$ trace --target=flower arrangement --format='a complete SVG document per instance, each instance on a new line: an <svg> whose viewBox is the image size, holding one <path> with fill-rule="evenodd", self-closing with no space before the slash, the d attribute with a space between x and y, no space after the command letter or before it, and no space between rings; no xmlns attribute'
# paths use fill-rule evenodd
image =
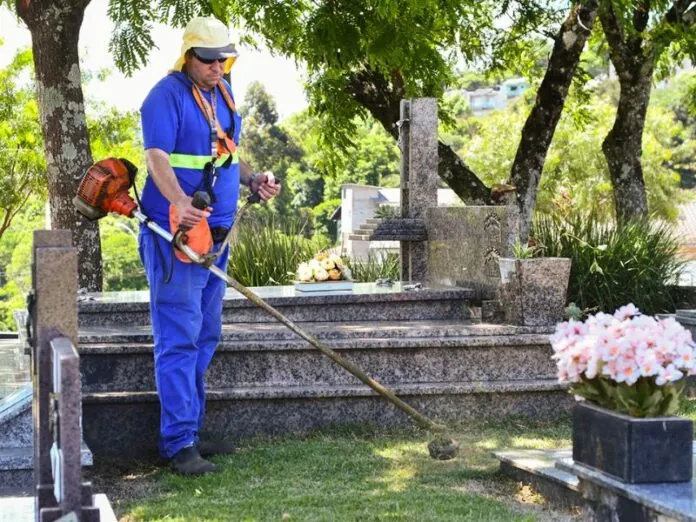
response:
<svg viewBox="0 0 696 522"><path fill-rule="evenodd" d="M696 374L694 359L696 352L691 332L683 328L674 318L660 319L642 314L632 303L620 308L612 315L601 312L590 316L583 322L574 319L558 324L551 341L558 370L559 382L570 383L570 389L579 401L585 399L602 407L637 417L652 417L676 414L685 381L683 376Z"/></svg>
<svg viewBox="0 0 696 522"><path fill-rule="evenodd" d="M351 274L348 267L338 255L334 254L319 253L313 257L310 261L301 263L298 267L296 273L296 280L303 283L312 282L316 282L346 280L351 280Z"/></svg>

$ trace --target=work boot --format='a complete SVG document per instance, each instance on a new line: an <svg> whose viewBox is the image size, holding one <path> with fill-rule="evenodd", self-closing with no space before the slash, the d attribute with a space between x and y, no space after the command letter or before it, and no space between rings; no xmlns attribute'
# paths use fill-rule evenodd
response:
<svg viewBox="0 0 696 522"><path fill-rule="evenodd" d="M218 470L216 466L202 457L195 446L188 446L179 451L170 461L169 466L175 471L183 475L198 475L217 472Z"/></svg>
<svg viewBox="0 0 696 522"><path fill-rule="evenodd" d="M202 457L209 457L217 455L229 455L234 453L236 448L233 443L224 440L216 441L211 441L201 440L198 445L198 451Z"/></svg>

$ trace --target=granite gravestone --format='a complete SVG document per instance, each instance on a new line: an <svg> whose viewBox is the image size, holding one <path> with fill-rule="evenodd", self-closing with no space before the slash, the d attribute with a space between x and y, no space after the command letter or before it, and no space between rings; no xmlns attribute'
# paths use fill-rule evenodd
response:
<svg viewBox="0 0 696 522"><path fill-rule="evenodd" d="M34 436L35 513L37 522L53 522L66 517L88 522L99 521L99 509L94 506L90 484L81 481L81 402L79 358L74 346L77 336L77 251L71 245L71 234L67 231L42 231L34 231L32 274L32 289L28 303L31 333Z"/></svg>

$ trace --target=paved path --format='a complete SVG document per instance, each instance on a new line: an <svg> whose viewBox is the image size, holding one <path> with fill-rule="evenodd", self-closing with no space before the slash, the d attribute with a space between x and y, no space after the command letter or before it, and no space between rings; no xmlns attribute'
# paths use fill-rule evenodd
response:
<svg viewBox="0 0 696 522"><path fill-rule="evenodd" d="M34 497L0 497L0 522L34 522ZM118 522L112 508L107 498L104 494L96 494L94 497L94 504L100 508L100 522Z"/></svg>

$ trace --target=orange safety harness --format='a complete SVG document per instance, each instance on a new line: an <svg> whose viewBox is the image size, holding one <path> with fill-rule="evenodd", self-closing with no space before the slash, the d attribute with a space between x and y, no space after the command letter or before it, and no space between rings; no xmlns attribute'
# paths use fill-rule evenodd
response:
<svg viewBox="0 0 696 522"><path fill-rule="evenodd" d="M210 125L211 129L211 155L214 161L218 159L224 154L228 154L233 155L236 151L236 145L234 141L234 114L232 118L232 126L229 132L225 132L222 128L217 118L216 109L216 89L211 90L211 96L212 106L205 98L197 85L193 84L192 89L193 96ZM225 101L232 113L236 112L236 107L229 93L221 80L217 86L222 94Z"/></svg>
<svg viewBox="0 0 696 522"><path fill-rule="evenodd" d="M237 148L234 139L235 124L234 115L236 108L231 96L221 81L211 92L211 104L207 101L196 84L192 84L192 93L194 98L210 126L211 152L211 161L205 165L203 183L212 203L216 202L213 189L217 176L215 162L226 154L228 156L221 168L227 168L231 163ZM204 219L190 230L185 232L184 242L191 248L200 255L207 255L213 247L211 232L206 219ZM220 125L216 111L217 103L216 94L218 88L221 92L226 103L232 113L232 124L229 131L225 132ZM170 208L170 226L173 232L179 230L180 219L173 204ZM190 259L182 252L175 250L175 254L180 261L190 264Z"/></svg>

